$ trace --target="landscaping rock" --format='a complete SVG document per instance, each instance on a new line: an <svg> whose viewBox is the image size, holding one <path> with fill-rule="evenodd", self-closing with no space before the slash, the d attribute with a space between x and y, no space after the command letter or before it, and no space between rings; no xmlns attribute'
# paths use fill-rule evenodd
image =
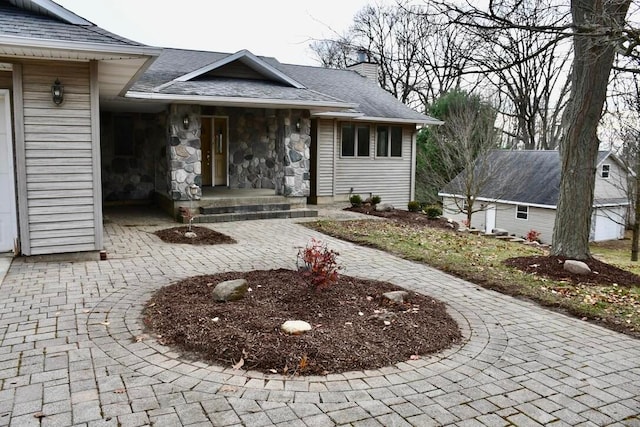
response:
<svg viewBox="0 0 640 427"><path fill-rule="evenodd" d="M573 260L566 260L563 265L564 270L568 271L575 274L590 274L591 270L587 264L581 261Z"/></svg>
<svg viewBox="0 0 640 427"><path fill-rule="evenodd" d="M409 293L405 291L390 291L392 292L387 292L383 294L384 297L391 301L400 303L404 303L405 298L408 297Z"/></svg>
<svg viewBox="0 0 640 427"><path fill-rule="evenodd" d="M493 234L497 236L508 236L508 232L507 230L498 228L494 228L493 230L492 228L491 234Z"/></svg>
<svg viewBox="0 0 640 427"><path fill-rule="evenodd" d="M394 206L390 204L386 203L382 204L377 206L377 210L384 212L389 212L394 210Z"/></svg>
<svg viewBox="0 0 640 427"><path fill-rule="evenodd" d="M286 333L294 335L298 335L303 333L312 329L311 325L305 321L295 320L285 321L281 326L281 329Z"/></svg>
<svg viewBox="0 0 640 427"><path fill-rule="evenodd" d="M191 239L197 238L197 234L195 232L191 231L188 231L184 233L184 235L185 237Z"/></svg>
<svg viewBox="0 0 640 427"><path fill-rule="evenodd" d="M221 302L234 301L243 298L246 292L248 287L246 279L235 279L237 280L232 280L218 283L213 290L212 293L214 300Z"/></svg>

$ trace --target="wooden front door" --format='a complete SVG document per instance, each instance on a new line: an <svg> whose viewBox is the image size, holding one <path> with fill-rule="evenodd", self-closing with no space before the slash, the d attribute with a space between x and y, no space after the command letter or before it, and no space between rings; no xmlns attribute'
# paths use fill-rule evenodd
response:
<svg viewBox="0 0 640 427"><path fill-rule="evenodd" d="M214 167L213 165L214 183L215 186L228 186L227 173L228 131L228 119L224 117L215 117L213 120L214 124L213 129L213 135Z"/></svg>
<svg viewBox="0 0 640 427"><path fill-rule="evenodd" d="M201 166L202 186L212 186L212 144L213 140L212 135L212 119L209 117L203 117L201 125Z"/></svg>

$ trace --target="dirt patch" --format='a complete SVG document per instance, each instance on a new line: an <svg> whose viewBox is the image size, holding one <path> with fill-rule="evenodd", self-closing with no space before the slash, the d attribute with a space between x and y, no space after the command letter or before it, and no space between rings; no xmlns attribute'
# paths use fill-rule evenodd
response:
<svg viewBox="0 0 640 427"><path fill-rule="evenodd" d="M181 350L198 358L225 366L232 366L242 360L243 368L257 370L267 373L318 375L348 371L380 368L438 351L449 347L460 340L461 334L455 321L446 313L445 304L430 297L411 292L404 303L392 303L381 295L385 292L402 289L389 283L341 276L335 286L320 292L313 291L297 271L280 269L248 272L235 272L193 277L159 290L144 309L144 322L161 343L176 346ZM245 277L251 290L242 300L224 303L215 302L211 296L213 288L218 282ZM302 320L311 324L314 329L301 335L287 335L279 329L286 320Z"/></svg>
<svg viewBox="0 0 640 427"><path fill-rule="evenodd" d="M191 227L191 231L196 234L196 237L189 237L185 236L185 232L189 231L188 226L182 226L159 230L153 233L166 243L190 244L197 245L211 245L237 243L234 239L226 235L204 227L194 226Z"/></svg>
<svg viewBox="0 0 640 427"><path fill-rule="evenodd" d="M452 231L456 231L459 227L458 223L448 221L447 219L442 217L435 219L430 219L424 213L418 212L413 212L395 209L392 209L388 211L381 210L377 210L370 206L364 206L358 207L347 207L344 210L385 218L402 224L420 227L429 227L440 228Z"/></svg>
<svg viewBox="0 0 640 427"><path fill-rule="evenodd" d="M517 268L522 271L556 280L561 280L575 284L610 285L616 284L619 286L629 287L638 286L640 283L640 276L634 274L630 272L592 258L588 260L584 261L591 269L592 273L586 275L574 274L563 269L563 264L566 258L555 256L530 256L524 257L510 258L504 261L506 265Z"/></svg>

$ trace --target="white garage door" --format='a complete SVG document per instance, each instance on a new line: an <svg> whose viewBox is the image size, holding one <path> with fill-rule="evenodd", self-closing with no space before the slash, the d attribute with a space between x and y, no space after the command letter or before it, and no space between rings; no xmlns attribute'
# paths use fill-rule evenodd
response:
<svg viewBox="0 0 640 427"><path fill-rule="evenodd" d="M14 249L14 242L17 237L17 222L15 192L14 169L10 113L9 90L0 90L0 252L6 252Z"/></svg>
<svg viewBox="0 0 640 427"><path fill-rule="evenodd" d="M624 223L623 210L620 208L598 208L595 212L595 220L594 241L599 241L619 239L624 237Z"/></svg>

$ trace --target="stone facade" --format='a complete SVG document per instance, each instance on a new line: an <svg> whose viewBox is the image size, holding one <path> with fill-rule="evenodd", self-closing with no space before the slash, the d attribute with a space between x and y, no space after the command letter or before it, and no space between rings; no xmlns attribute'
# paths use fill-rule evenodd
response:
<svg viewBox="0 0 640 427"><path fill-rule="evenodd" d="M157 114L101 112L101 160L102 190L103 200L107 202L134 200L149 200L155 191L166 191L166 148L165 127L166 117L165 113Z"/></svg>
<svg viewBox="0 0 640 427"><path fill-rule="evenodd" d="M283 167L282 162L278 162L277 118L274 110L267 110L243 108L227 109L229 117L229 188L268 188L277 189L277 176L282 173Z"/></svg>
<svg viewBox="0 0 640 427"><path fill-rule="evenodd" d="M168 195L170 199L175 201L184 200L190 200L188 188L192 183L201 186L201 152L200 129L200 108L196 106L173 104L170 109L167 122L169 145L167 152L167 161L169 168L167 176L168 180ZM187 116L188 124L185 129L184 120Z"/></svg>
<svg viewBox="0 0 640 427"><path fill-rule="evenodd" d="M229 126L228 159L229 188L274 188L274 193L292 197L307 197L310 191L310 130L311 124L309 111L305 110L205 107L175 104L165 112L157 114L118 113L103 113L101 126L103 191L104 200L125 200L150 199L155 191L174 201L190 201L188 188L191 184L202 185L201 116L227 117ZM184 118L189 117L186 129Z"/></svg>

